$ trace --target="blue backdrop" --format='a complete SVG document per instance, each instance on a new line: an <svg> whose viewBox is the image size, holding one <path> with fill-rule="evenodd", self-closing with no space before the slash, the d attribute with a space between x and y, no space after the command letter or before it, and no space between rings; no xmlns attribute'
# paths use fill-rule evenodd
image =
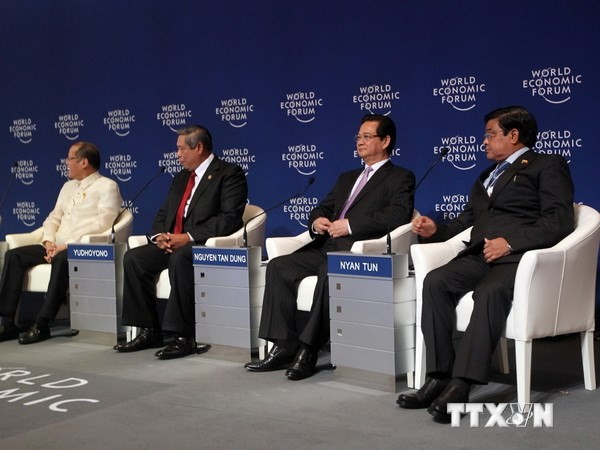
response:
<svg viewBox="0 0 600 450"><path fill-rule="evenodd" d="M539 151L563 154L568 159L576 185L576 200L600 209L596 177L600 164L595 134L599 115L600 3L591 0L505 1L325 1L137 0L4 0L0 5L0 171L3 191L13 171L17 177L2 206L2 235L38 228L51 209L65 177L64 158L75 140L91 140L101 148L104 174L118 180L127 207L142 185L164 165L168 169L134 202L134 233L146 232L170 181L170 174L178 169L175 153L175 129L187 123L202 123L213 132L216 155L239 163L247 172L250 202L266 208L303 189L309 177L317 179L305 195L268 213L267 235L297 234L305 229L308 211L330 188L340 172L359 166L352 138L366 112L389 114L398 125L398 140L393 162L412 169L419 179L446 145L451 151L418 189L415 206L423 213L442 220L458 214L474 179L488 164L482 147L483 115L498 106L521 103L537 116L540 126Z"/></svg>

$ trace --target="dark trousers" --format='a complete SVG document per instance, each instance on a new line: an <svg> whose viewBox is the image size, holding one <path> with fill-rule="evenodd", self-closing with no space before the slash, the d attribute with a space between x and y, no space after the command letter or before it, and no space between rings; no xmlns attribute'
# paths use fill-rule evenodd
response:
<svg viewBox="0 0 600 450"><path fill-rule="evenodd" d="M505 327L507 316L511 310L516 270L519 263L495 264L487 264L481 255L466 255L451 261L447 264L430 272L424 280L421 324L426 348L427 373L442 373L456 377L467 378L481 384L487 383L491 357ZM456 313L455 308L461 297L469 291L473 291L474 307L469 324L459 343L455 354L452 337L456 322Z"/></svg>
<svg viewBox="0 0 600 450"><path fill-rule="evenodd" d="M192 257L192 247L195 243L191 243L168 254L159 249L156 245L150 244L128 250L124 256L124 278L122 323L129 326L159 328L159 320L156 306L157 302L155 281L157 277L164 269L168 269L171 290L161 328L189 338L195 337L195 313L194 280Z"/></svg>
<svg viewBox="0 0 600 450"><path fill-rule="evenodd" d="M46 250L42 245L30 245L9 250L6 254L0 284L0 315L14 318L21 295L24 276L27 269L42 264L47 264L45 260ZM62 302L66 302L69 284L69 280L67 251L60 251L51 261L51 275L46 294L38 316L45 319L50 320L55 318Z"/></svg>
<svg viewBox="0 0 600 450"><path fill-rule="evenodd" d="M326 344L329 339L330 330L329 325L329 291L327 271L327 251L331 251L330 246L319 248L301 249L294 253L275 258L268 263L266 274L266 282L259 333L259 337L272 341L285 341L289 344L295 344L301 342L319 348ZM314 294L310 315L307 323L303 330L297 330L296 322L297 298L297 285L304 277L317 275L318 279Z"/></svg>

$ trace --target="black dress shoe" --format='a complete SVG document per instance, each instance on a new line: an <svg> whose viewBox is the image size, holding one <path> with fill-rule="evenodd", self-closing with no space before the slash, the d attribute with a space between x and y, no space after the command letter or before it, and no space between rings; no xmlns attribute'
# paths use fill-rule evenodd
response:
<svg viewBox="0 0 600 450"><path fill-rule="evenodd" d="M426 411L433 416L435 421L441 423L451 423L451 415L447 411L447 407L448 403L468 403L470 386L463 382L459 381L453 380L433 402Z"/></svg>
<svg viewBox="0 0 600 450"><path fill-rule="evenodd" d="M285 376L291 380L301 380L312 376L315 372L316 365L318 358L318 352L309 349L305 347L302 347L296 356L293 362L286 371Z"/></svg>
<svg viewBox="0 0 600 450"><path fill-rule="evenodd" d="M258 372L262 372L280 370L286 368L294 359L298 348L294 347L288 348L275 345L273 347L265 359L255 362L248 362L244 367L249 371Z"/></svg>
<svg viewBox="0 0 600 450"><path fill-rule="evenodd" d="M48 327L38 327L38 325L34 325L18 339L18 343L23 345L37 343L45 340L50 338L50 331Z"/></svg>
<svg viewBox="0 0 600 450"><path fill-rule="evenodd" d="M164 345L161 330L157 328L142 328L139 334L133 340L121 344L117 344L112 348L120 352L133 352L151 348L161 347Z"/></svg>
<svg viewBox="0 0 600 450"><path fill-rule="evenodd" d="M4 324L0 325L0 342L17 339L19 336L19 331L17 326L12 323L8 324Z"/></svg>
<svg viewBox="0 0 600 450"><path fill-rule="evenodd" d="M162 350L155 353L155 356L162 360L165 360L179 358L187 356L191 354L197 353L196 341L192 338L180 337L175 338L172 343L168 345Z"/></svg>
<svg viewBox="0 0 600 450"><path fill-rule="evenodd" d="M444 379L428 378L421 388L416 392L412 394L400 394L396 403L401 407L407 409L415 409L428 408L431 404L444 390L448 385L450 381L450 378Z"/></svg>

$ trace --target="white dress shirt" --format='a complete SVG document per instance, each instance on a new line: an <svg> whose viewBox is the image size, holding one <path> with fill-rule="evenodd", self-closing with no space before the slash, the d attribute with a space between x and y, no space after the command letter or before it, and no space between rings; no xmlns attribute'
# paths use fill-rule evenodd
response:
<svg viewBox="0 0 600 450"><path fill-rule="evenodd" d="M49 241L58 245L78 242L85 235L105 232L111 228L121 209L122 200L118 186L116 182L95 172L82 180L69 180L62 187L55 206L43 223L43 235L42 242Z"/></svg>

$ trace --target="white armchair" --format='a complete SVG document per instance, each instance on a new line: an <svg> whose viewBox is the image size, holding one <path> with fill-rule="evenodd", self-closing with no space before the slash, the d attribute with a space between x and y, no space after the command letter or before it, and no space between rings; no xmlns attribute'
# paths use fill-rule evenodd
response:
<svg viewBox="0 0 600 450"><path fill-rule="evenodd" d="M593 345L594 333L595 284L600 236L600 214L591 207L575 204L575 230L552 248L528 251L523 256L517 270L512 308L507 319L504 337L515 341L517 395L519 404L530 403L531 352L533 339L580 332L585 388L590 391L596 388ZM469 239L470 228L445 242L413 245L411 250L415 271L417 294L417 323L415 374L415 387L420 388L425 380L425 348L420 325L423 281L429 271L450 261L465 246L461 241ZM456 310L456 326L458 331L464 331L469 322L473 306L472 293L468 293L460 300Z"/></svg>
<svg viewBox="0 0 600 450"><path fill-rule="evenodd" d="M46 292L50 277L51 268L50 264L42 264L31 268L26 273L23 284L23 291L34 292ZM42 244L42 238L43 230L41 227L27 233L10 234L6 235L7 250L28 245ZM115 242L126 242L132 231L133 221L133 214L125 208L117 218L114 225ZM85 244L94 243L108 243L112 228L101 233L92 235L84 235L79 243Z"/></svg>
<svg viewBox="0 0 600 450"><path fill-rule="evenodd" d="M275 237L267 238L266 243L267 253L269 260L279 256L291 253L312 241L308 230L296 236L290 237ZM416 235L411 231L412 227L410 222L395 229L390 232L391 240L391 251L397 253L409 253L410 247L413 243L416 243ZM297 309L301 311L310 311L312 304L313 295L317 280L317 275L307 277L300 281L298 286L297 301ZM350 251L353 253L382 253L386 251L387 245L387 236L375 239L356 241L353 245ZM413 218L420 216L418 211L414 209Z"/></svg>
<svg viewBox="0 0 600 450"><path fill-rule="evenodd" d="M256 216L261 215L253 220L246 226L247 236L247 245L252 246L262 246L264 242L266 219L267 217L263 209L255 205L248 204L245 208L243 215L243 222L245 226L249 220ZM208 247L234 247L243 245L243 233L244 229L243 227L229 235L209 238L205 244ZM168 274L168 270L164 269L157 278L156 285L156 292L157 298L168 299L171 288ZM147 239L145 235L137 235L129 237L129 247L132 248L147 244Z"/></svg>

